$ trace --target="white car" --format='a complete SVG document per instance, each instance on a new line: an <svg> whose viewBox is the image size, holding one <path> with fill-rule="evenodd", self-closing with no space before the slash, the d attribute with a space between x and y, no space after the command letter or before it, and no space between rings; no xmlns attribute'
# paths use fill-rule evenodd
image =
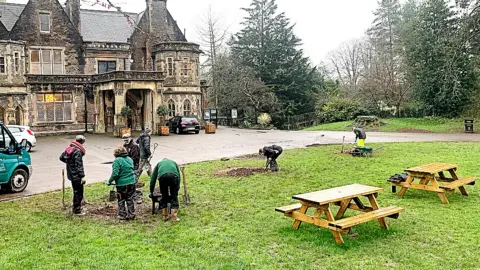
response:
<svg viewBox="0 0 480 270"><path fill-rule="evenodd" d="M27 145L26 149L29 153L31 151L33 147L35 147L37 143L36 138L34 134L35 133L31 131L29 126L8 125L6 125L6 126L15 138L17 142L21 142L24 139L28 140L27 141Z"/></svg>

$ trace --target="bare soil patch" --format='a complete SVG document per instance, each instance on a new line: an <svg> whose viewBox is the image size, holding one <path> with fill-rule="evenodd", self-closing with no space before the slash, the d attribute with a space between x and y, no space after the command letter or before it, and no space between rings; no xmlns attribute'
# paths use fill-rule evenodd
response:
<svg viewBox="0 0 480 270"><path fill-rule="evenodd" d="M255 168L251 167L251 168L244 167L241 167L237 168L231 168L224 170L219 171L214 175L218 176L237 177L245 177L253 175L259 173L268 173L271 171L264 169L266 168Z"/></svg>

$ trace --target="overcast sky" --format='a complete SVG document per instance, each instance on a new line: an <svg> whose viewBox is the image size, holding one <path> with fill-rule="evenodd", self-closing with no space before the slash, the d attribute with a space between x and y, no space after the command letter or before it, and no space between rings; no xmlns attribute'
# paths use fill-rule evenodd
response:
<svg viewBox="0 0 480 270"><path fill-rule="evenodd" d="M311 58L313 64L317 64L324 59L326 54L344 42L362 36L369 26L373 18L373 12L377 6L377 0L277 0L279 11L284 11L291 21L296 24L295 32L303 41L303 48L307 56ZM251 0L167 0L167 7L179 25L181 29L186 29L187 39L192 42L199 42L197 35L197 26L202 24L202 18L210 6L214 12L219 14L232 33L240 29L239 25L246 13L241 8L250 6ZM145 0L113 0L117 3L126 11L139 12L145 9ZM7 0L7 2L25 3L29 0ZM82 5L86 8L92 8L87 5ZM95 0L85 0L89 2L95 2ZM62 4L66 1L60 0Z"/></svg>

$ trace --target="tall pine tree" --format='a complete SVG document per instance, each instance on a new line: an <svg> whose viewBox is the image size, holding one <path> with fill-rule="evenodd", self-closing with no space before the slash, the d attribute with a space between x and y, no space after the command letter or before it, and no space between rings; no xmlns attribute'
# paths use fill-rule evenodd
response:
<svg viewBox="0 0 480 270"><path fill-rule="evenodd" d="M263 82L273 89L281 103L283 108L280 114L296 114L314 111L315 101L311 94L316 90L315 83L314 69L310 65L309 60L303 55L303 51L299 48L301 41L293 32L294 26L282 11L278 14L276 0L253 0L249 8L242 9L248 13L242 24L244 28L234 36L231 43L232 54L236 58L242 60L244 64L254 69Z"/></svg>
<svg viewBox="0 0 480 270"><path fill-rule="evenodd" d="M369 40L373 49L372 54L372 63L368 66L372 67L366 71L367 80L371 81L369 87L374 89L376 93L381 93L383 97L380 97L387 105L396 107L397 115L400 115L401 105L407 100L409 89L406 85L405 78L405 68L402 45L400 39L402 21L401 16L401 6L399 0L380 0L378 9L374 12L375 18L372 26L368 31Z"/></svg>
<svg viewBox="0 0 480 270"><path fill-rule="evenodd" d="M415 97L424 104L425 114L429 115L453 117L458 116L469 102L471 94L476 85L476 80L468 45L463 42L459 36L459 21L453 9L448 5L447 0L427 0L418 7L417 15L412 17L413 22L406 22L410 40L405 48L409 67L409 77L413 83Z"/></svg>

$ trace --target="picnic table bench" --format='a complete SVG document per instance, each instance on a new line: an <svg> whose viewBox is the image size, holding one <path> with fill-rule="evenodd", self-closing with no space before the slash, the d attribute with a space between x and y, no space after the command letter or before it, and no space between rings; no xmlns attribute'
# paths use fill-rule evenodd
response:
<svg viewBox="0 0 480 270"><path fill-rule="evenodd" d="M398 218L400 212L405 209L395 206L380 208L376 199L378 193L384 190L381 188L358 184L354 184L345 186L303 194L293 196L292 198L298 200L299 203L276 208L276 211L283 213L286 216L294 218L293 229L297 230L303 221L308 223L331 230L336 242L339 244L344 242L341 233L348 233L353 226L366 222L374 220L378 220L381 227L387 229L388 227L384 217L394 218ZM347 209L364 212L354 216L343 218ZM339 206L339 210L334 217L330 205ZM364 204L359 198L368 198L370 206ZM308 215L307 210L314 207L315 211L313 215ZM323 214L326 218L321 218Z"/></svg>
<svg viewBox="0 0 480 270"><path fill-rule="evenodd" d="M406 182L392 182L392 191L395 192L394 186L402 187L397 196L403 197L409 188L436 192L443 204L448 204L449 202L445 194L454 192L458 188L463 196L469 196L464 185L474 185L477 178L475 177L470 177L458 178L456 171L459 166L455 164L437 163L428 164L412 168L406 169L408 176ZM447 171L450 175L450 177L446 177ZM417 179L420 183L414 183Z"/></svg>

